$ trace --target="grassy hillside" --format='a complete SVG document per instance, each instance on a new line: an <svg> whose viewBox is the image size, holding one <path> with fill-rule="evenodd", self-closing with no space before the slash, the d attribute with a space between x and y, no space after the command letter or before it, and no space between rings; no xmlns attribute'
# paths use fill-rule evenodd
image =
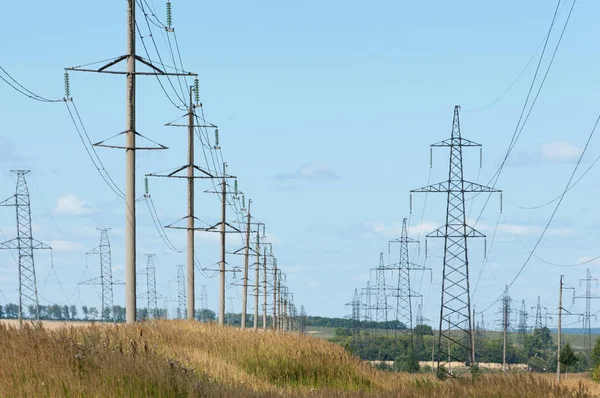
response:
<svg viewBox="0 0 600 398"><path fill-rule="evenodd" d="M0 324L0 396L21 397L99 396L106 397L136 396L143 397L245 397L307 396L314 397L426 397L499 397L585 397L592 396L588 388L596 388L591 382L574 379L569 383L557 387L550 379L531 375L485 376L474 382L467 380L439 382L427 376L380 372L348 355L341 347L313 337L258 332L183 321L161 321L134 325L97 325L50 330L34 325L20 329Z"/></svg>

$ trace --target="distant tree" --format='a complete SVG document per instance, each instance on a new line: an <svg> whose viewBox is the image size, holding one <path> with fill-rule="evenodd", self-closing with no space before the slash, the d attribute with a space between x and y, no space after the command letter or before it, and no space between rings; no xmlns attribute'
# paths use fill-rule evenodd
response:
<svg viewBox="0 0 600 398"><path fill-rule="evenodd" d="M102 320L105 321L112 321L113 315L110 308L107 307L102 310Z"/></svg>
<svg viewBox="0 0 600 398"><path fill-rule="evenodd" d="M4 314L3 307L4 306L0 305L0 319L3 318L4 318Z"/></svg>
<svg viewBox="0 0 600 398"><path fill-rule="evenodd" d="M84 320L86 320L87 322L88 318L89 310L87 306L85 305L82 306L82 311L84 315Z"/></svg>
<svg viewBox="0 0 600 398"><path fill-rule="evenodd" d="M591 354L591 358L592 364L594 367L600 365L600 337L598 337L592 350Z"/></svg>
<svg viewBox="0 0 600 398"><path fill-rule="evenodd" d="M62 319L66 320L70 319L69 306L67 305L65 305L61 307L62 313Z"/></svg>
<svg viewBox="0 0 600 398"><path fill-rule="evenodd" d="M423 324L419 325L416 325L414 328L414 332L415 334L428 335L433 335L433 331L431 326Z"/></svg>
<svg viewBox="0 0 600 398"><path fill-rule="evenodd" d="M30 305L26 308L28 308L29 316L31 318L35 318L37 313L37 307L34 305Z"/></svg>
<svg viewBox="0 0 600 398"><path fill-rule="evenodd" d="M202 322L210 322L216 320L216 313L213 311L209 309L202 309L197 311L196 312L196 319Z"/></svg>
<svg viewBox="0 0 600 398"><path fill-rule="evenodd" d="M125 322L126 318L126 310L123 306L115 305L117 306L113 306L113 313L115 318L115 322Z"/></svg>
<svg viewBox="0 0 600 398"><path fill-rule="evenodd" d="M17 305L13 303L10 303L5 305L4 309L6 313L6 317L10 319L16 319L18 316L19 309L18 305Z"/></svg>
<svg viewBox="0 0 600 398"><path fill-rule="evenodd" d="M578 360L577 356L576 356L574 351L571 346L570 343L566 343L564 347L561 349L560 356L560 363L565 366L565 372L569 372L568 371L569 366L572 366L576 364Z"/></svg>
<svg viewBox="0 0 600 398"><path fill-rule="evenodd" d="M71 305L70 308L70 313L71 319L76 319L77 315L77 307L75 305Z"/></svg>
<svg viewBox="0 0 600 398"><path fill-rule="evenodd" d="M89 315L92 319L96 320L99 314L99 313L98 309L95 307L90 307L89 310Z"/></svg>

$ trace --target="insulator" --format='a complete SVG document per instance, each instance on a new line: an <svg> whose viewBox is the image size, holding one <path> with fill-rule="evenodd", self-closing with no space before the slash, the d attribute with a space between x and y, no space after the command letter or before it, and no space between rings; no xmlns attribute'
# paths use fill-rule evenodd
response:
<svg viewBox="0 0 600 398"><path fill-rule="evenodd" d="M429 257L428 256L427 240L426 238L425 240L425 258Z"/></svg>
<svg viewBox="0 0 600 398"><path fill-rule="evenodd" d="M69 75L67 71L65 71L64 76L65 94L65 98L70 98L70 88Z"/></svg>
<svg viewBox="0 0 600 398"><path fill-rule="evenodd" d="M263 224L263 232L262 236L265 237L266 237L266 225Z"/></svg>
<svg viewBox="0 0 600 398"><path fill-rule="evenodd" d="M412 214L412 193L410 193L410 214Z"/></svg>
<svg viewBox="0 0 600 398"><path fill-rule="evenodd" d="M242 207L245 208L246 208L245 201L245 195L242 195Z"/></svg>
<svg viewBox="0 0 600 398"><path fill-rule="evenodd" d="M504 212L503 211L503 200L502 191L500 194L500 213Z"/></svg>
<svg viewBox="0 0 600 398"><path fill-rule="evenodd" d="M234 194L236 198L238 195L238 180L236 180L238 179L234 180Z"/></svg>
<svg viewBox="0 0 600 398"><path fill-rule="evenodd" d="M432 147L430 147L430 168L432 168L432 151L433 151Z"/></svg>
<svg viewBox="0 0 600 398"><path fill-rule="evenodd" d="M172 21L172 17L171 2L169 1L167 1L166 6L166 12L167 24L170 29L171 27Z"/></svg>
<svg viewBox="0 0 600 398"><path fill-rule="evenodd" d="M148 196L149 194L149 187L148 178L146 175L145 180L145 195Z"/></svg>
<svg viewBox="0 0 600 398"><path fill-rule="evenodd" d="M194 81L194 92L196 104L199 104L199 79L196 77Z"/></svg>
<svg viewBox="0 0 600 398"><path fill-rule="evenodd" d="M219 146L219 132L218 128L216 129L215 130L215 147L218 148Z"/></svg>
<svg viewBox="0 0 600 398"><path fill-rule="evenodd" d="M482 149L480 146L480 168L482 168Z"/></svg>
<svg viewBox="0 0 600 398"><path fill-rule="evenodd" d="M485 238L484 241L484 258L487 258L487 238Z"/></svg>

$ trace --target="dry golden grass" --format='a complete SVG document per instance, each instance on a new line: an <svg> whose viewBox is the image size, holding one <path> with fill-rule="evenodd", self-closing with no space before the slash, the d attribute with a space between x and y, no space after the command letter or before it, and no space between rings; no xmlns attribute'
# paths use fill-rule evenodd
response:
<svg viewBox="0 0 600 398"><path fill-rule="evenodd" d="M48 330L40 326L25 326L20 329L0 323L0 396L21 397L93 396L112 397L130 396L151 397L242 396L363 397L592 397L592 383L581 376L573 376L560 387L549 378L522 374L507 375L486 375L475 381L468 380L436 381L429 375L411 375L378 371L349 355L340 347L320 339L288 334L263 333L184 321L159 321L132 325L95 325Z"/></svg>

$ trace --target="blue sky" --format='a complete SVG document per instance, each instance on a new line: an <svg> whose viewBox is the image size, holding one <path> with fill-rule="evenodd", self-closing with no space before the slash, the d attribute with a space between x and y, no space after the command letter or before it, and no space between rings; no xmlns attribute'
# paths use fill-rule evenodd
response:
<svg viewBox="0 0 600 398"><path fill-rule="evenodd" d="M222 154L247 197L254 200L254 215L266 224L276 254L297 302L313 315L344 316L354 288L364 286L388 240L397 237L403 217L409 217L414 239L444 222L444 195L414 195L412 217L409 213L409 190L427 185L429 173L429 145L450 136L453 106L460 103L463 136L483 144L483 167L480 171L477 150L465 154L465 178L486 183L501 162L517 122L537 61L537 56L509 92L490 108L472 113L495 101L514 81L543 42L556 2L412 2L306 1L292 4L272 1L229 3L173 0L173 22L186 69L198 73L206 118L220 127ZM593 18L600 10L597 2L581 1L577 5L543 91L497 185L504 190L504 213L499 214L499 199L493 196L477 227L488 235L488 261L482 271L483 241L470 241L472 284L478 284L473 301L479 310L490 305L514 278L553 210L553 205L534 210L518 209L546 203L562 192L597 115L600 61L593 40L600 28ZM98 227L111 227L114 275L124 280L123 203L103 183L87 156L63 104L38 103L23 97L4 84L0 85L0 196L10 196L14 190L13 168L31 168L30 186L36 239L53 243L55 269L72 304L99 302L98 292L89 287L77 288L77 282L99 274L99 261L84 254L99 243ZM125 4L64 1L59 5L40 1L34 5L15 2L6 5L1 66L34 92L50 98L63 97L63 68L118 56L125 51ZM565 198L536 255L549 262L565 265L598 256L597 171L595 167ZM138 79L138 131L171 149L138 155L138 192L143 193L143 174L185 164L185 129L166 128L163 124L184 114L169 103L154 78ZM71 91L93 142L124 130L124 78L71 72ZM555 309L559 276L564 272L566 283L577 288L587 266L560 269L533 258L510 290L517 308L522 298L532 307L539 294L544 305ZM185 255L170 253L157 234L144 203L138 204L138 268L144 267L144 253L155 253L160 294L176 297L176 264L185 263ZM149 187L164 225L186 215L185 184L181 181L152 180ZM433 281L413 275L424 298L426 318L438 319L442 245L431 241L426 266L433 268ZM39 252L37 264L41 302L66 301L55 277L49 273L50 255ZM17 301L17 266L9 253L0 253L0 301ZM123 187L124 153L100 147L99 153L117 184ZM218 235L197 237L199 259L205 268L218 261ZM435 150L430 182L442 181L447 174L448 152ZM209 221L218 216L218 200L204 194L198 198L197 213ZM0 207L0 225L7 236L14 236L14 210ZM198 285L207 285L210 308L216 308L217 279L198 275ZM582 162L586 169L600 153L598 139L593 140ZM184 232L167 231L177 248L186 245ZM471 219L478 215L485 198L472 199ZM565 1L556 26L562 27L571 3ZM164 2L153 0L158 16L164 20ZM484 313L489 327L493 326L496 307ZM160 52L168 54L163 37L155 30ZM239 312L240 302L234 287L226 295L236 298L233 308ZM115 301L124 303L124 289L117 286ZM242 244L238 238L232 238L231 250ZM571 310L582 311L584 302L577 302ZM555 30L548 52L554 48L557 36ZM140 12L140 30L148 32ZM211 187L200 181L197 191ZM596 276L597 262L588 265ZM496 239L490 242L497 222Z"/></svg>

